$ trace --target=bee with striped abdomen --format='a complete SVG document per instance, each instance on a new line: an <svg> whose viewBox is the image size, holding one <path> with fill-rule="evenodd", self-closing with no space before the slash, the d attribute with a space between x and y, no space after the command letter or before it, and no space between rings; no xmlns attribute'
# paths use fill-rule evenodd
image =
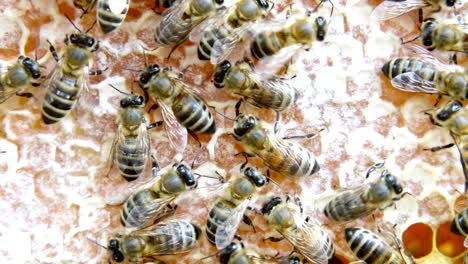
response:
<svg viewBox="0 0 468 264"><path fill-rule="evenodd" d="M223 192L225 194L217 199L214 205L211 209L207 221L207 225L206 232L208 240L212 245L216 245L218 249L224 248L229 245L234 237L240 223L244 216L244 212L249 204L249 199L256 194L258 190L264 186L267 182L267 178L251 166L246 168L241 168L241 174L234 178Z"/></svg>
<svg viewBox="0 0 468 264"><path fill-rule="evenodd" d="M197 226L185 220L172 220L159 223L144 229L137 230L125 235L118 235L110 240L107 249L111 251L111 257L114 262L123 262L126 258L128 261L138 263L146 258L163 255L183 253L191 250L196 246L202 230Z"/></svg>
<svg viewBox="0 0 468 264"><path fill-rule="evenodd" d="M468 54L468 35L466 25L455 24L448 21L443 21L441 22L433 18L425 19L421 27L421 36L422 44L428 48L431 51L435 49L443 51L464 52L462 53Z"/></svg>
<svg viewBox="0 0 468 264"><path fill-rule="evenodd" d="M148 223L151 220L157 219L162 217L173 211L175 207L172 203L179 194L183 192L197 187L197 180L193 175L191 169L182 164L174 164L172 168L158 176L150 187L140 190L130 196L126 201L121 210L121 222L124 227L141 227Z"/></svg>
<svg viewBox="0 0 468 264"><path fill-rule="evenodd" d="M119 27L125 19L130 5L130 0L75 0L74 1L75 6L80 7L84 12L83 14L89 13L96 3L97 2L97 20L100 27L105 34L109 33L113 31Z"/></svg>
<svg viewBox="0 0 468 264"><path fill-rule="evenodd" d="M273 127L267 123L258 119L252 115L239 114L236 118L233 130L235 139L241 143L247 155L254 155L259 157L267 167L277 172L287 176L298 177L311 175L319 171L320 167L310 152L306 149L285 139L280 138L276 135Z"/></svg>
<svg viewBox="0 0 468 264"><path fill-rule="evenodd" d="M162 69L157 65L151 65L140 76L139 84L142 89L148 92L151 97L155 100L160 108L170 143L176 149L181 150L185 149L187 138L187 129L195 133L204 134L213 134L216 130L216 126L213 118L205 102L178 76L171 70L167 68Z"/></svg>
<svg viewBox="0 0 468 264"><path fill-rule="evenodd" d="M48 41L50 45L50 49L57 64L48 80L48 83L46 84L47 90L42 107L42 118L45 124L52 124L57 122L66 116L70 112L83 89L87 89L89 84L88 75L98 75L103 72L99 70L93 72L89 72L89 67L92 63L92 53L98 50L99 46L99 42L93 37L87 33L92 27L85 32L74 33L65 39L66 48L60 59L53 45ZM74 26L73 22L67 17Z"/></svg>
<svg viewBox="0 0 468 264"><path fill-rule="evenodd" d="M353 227L351 228L345 228L345 238L350 249L352 250L356 257L364 261L368 264L402 264L406 263L406 262L401 253L381 239L375 234L365 229Z"/></svg>
<svg viewBox="0 0 468 264"><path fill-rule="evenodd" d="M250 47L251 55L258 60L276 54L284 48L293 46L293 44L296 48L309 49L314 41L323 41L326 35L328 26L326 21L322 16L314 17L306 16L295 19L293 23L285 26L278 30L263 31L255 35Z"/></svg>
<svg viewBox="0 0 468 264"><path fill-rule="evenodd" d="M314 223L307 217L304 219L302 215L302 207L298 197L296 197L294 202L289 201L289 197L284 201L279 197L274 197L266 203L265 203L261 210L267 221L270 227L280 233L284 237L280 238L268 238L268 240L279 241L285 237L292 245L295 249L295 251L301 254L314 264L323 263L327 263L330 258L334 255L334 246L332 241L326 232L318 225Z"/></svg>
<svg viewBox="0 0 468 264"><path fill-rule="evenodd" d="M451 232L455 234L465 236L464 246L468 248L468 208L464 209L458 213L452 221L450 227Z"/></svg>
<svg viewBox="0 0 468 264"><path fill-rule="evenodd" d="M387 170L383 170L381 176L375 181L366 185L358 187L354 189L346 190L337 193L326 205L323 211L326 217L336 221L347 221L356 219L370 215L377 209L382 210L394 204L394 202L401 199L407 193L403 193L403 189L397 178L391 174ZM368 171L367 176L377 168L383 166L383 163L372 166Z"/></svg>
<svg viewBox="0 0 468 264"><path fill-rule="evenodd" d="M213 14L217 9L217 5L223 4L223 0L181 0L176 4L172 5L169 9L165 10L162 14L161 20L155 31L155 35L154 39L159 46L167 47L180 45L182 43L188 38L191 31L208 17Z"/></svg>
<svg viewBox="0 0 468 264"><path fill-rule="evenodd" d="M267 74L261 74L255 72L252 64L247 62L240 62L233 66L228 61L224 61L215 67L214 78L214 83L215 87L220 88L226 87L231 93L242 96L248 103L260 108L268 108L280 112L292 106L297 100L300 94L298 90L292 85L292 77L279 76Z"/></svg>
<svg viewBox="0 0 468 264"><path fill-rule="evenodd" d="M15 95L29 98L33 96L31 93L23 92L24 89L30 84L33 86L38 86L41 84L37 81L41 76L40 66L37 61L30 58L29 57L19 56L17 62L10 66L6 67L2 67L2 72L0 78L0 104L4 103L8 99L12 96Z"/></svg>
<svg viewBox="0 0 468 264"><path fill-rule="evenodd" d="M199 41L198 48L198 58L201 60L211 60L211 62L215 64L225 58L227 54L231 53L234 49L242 40L250 25L256 20L262 16L264 16L270 7L271 3L266 0L241 0L224 12L218 12L213 18L209 20L208 26Z"/></svg>
<svg viewBox="0 0 468 264"><path fill-rule="evenodd" d="M457 0L384 0L372 11L371 17L378 20L388 20L397 17L414 10L423 8L427 7L431 7L432 12L437 12L441 10L443 5L450 8L454 6Z"/></svg>

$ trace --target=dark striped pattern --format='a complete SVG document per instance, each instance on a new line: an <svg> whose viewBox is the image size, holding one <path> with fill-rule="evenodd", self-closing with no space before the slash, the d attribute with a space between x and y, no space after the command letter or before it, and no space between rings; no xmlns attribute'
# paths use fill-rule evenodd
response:
<svg viewBox="0 0 468 264"><path fill-rule="evenodd" d="M361 196L351 191L347 191L337 196L332 200L328 203L324 209L325 216L336 221L347 221L359 218L367 215L373 213L373 208L370 210L367 209L366 205Z"/></svg>
<svg viewBox="0 0 468 264"><path fill-rule="evenodd" d="M274 110L280 112L286 109L296 102L298 95L295 89L291 87L283 87L286 89L281 89L281 87L275 86L261 87L257 86L262 84L257 84L254 89L250 89L245 91L245 96L248 102L258 107L263 108L269 108Z"/></svg>
<svg viewBox="0 0 468 264"><path fill-rule="evenodd" d="M451 224L450 228L452 232L459 235L468 236L468 208L465 208L465 209L458 213L453 220Z"/></svg>
<svg viewBox="0 0 468 264"><path fill-rule="evenodd" d="M173 16L174 17L164 18L164 17L155 31L155 39L156 43L160 46L173 46L178 45L182 43L187 39L188 39L189 35L192 30L199 23L193 24L190 19L184 19L180 18Z"/></svg>
<svg viewBox="0 0 468 264"><path fill-rule="evenodd" d="M207 225L206 232L208 241L213 245L217 244L216 243L215 236L219 225L221 225L226 222L233 213L233 211L236 207L236 205L224 199L219 199L215 204L211 210L208 217L207 221Z"/></svg>
<svg viewBox="0 0 468 264"><path fill-rule="evenodd" d="M77 97L81 91L81 88L77 87L77 81L76 77L69 75L64 75L58 80L52 80L47 91L43 104L42 109L42 118L45 124L52 124L57 122L68 114L72 108L75 102Z"/></svg>
<svg viewBox="0 0 468 264"><path fill-rule="evenodd" d="M142 139L126 139L121 142L123 143L116 146L116 158L118 165L120 173L127 181L132 181L137 179L143 172L146 166L148 155L148 150L141 142Z"/></svg>
<svg viewBox="0 0 468 264"><path fill-rule="evenodd" d="M435 68L431 65L422 61L416 59L406 58L396 58L384 64L382 71L386 77L388 77L390 80L401 74L408 72L415 72L419 75L425 80L429 81L433 81L436 74Z"/></svg>
<svg viewBox="0 0 468 264"><path fill-rule="evenodd" d="M222 41L228 37L232 29L231 29L229 25L223 24L220 28L215 28L209 31L205 31L201 39L200 40L198 47L198 58L201 60L210 60L212 52L223 52L221 51L213 51L213 47L215 42L218 40L218 41Z"/></svg>
<svg viewBox="0 0 468 264"><path fill-rule="evenodd" d="M262 32L255 36L250 48L252 56L258 60L265 57L270 56L277 53L280 49L284 47L286 43L286 35L281 31L276 32Z"/></svg>
<svg viewBox="0 0 468 264"><path fill-rule="evenodd" d="M216 127L213 118L211 114L208 110L206 104L199 98L191 94L187 93L179 93L175 99L172 105L172 109L178 121L184 126L188 129L196 133L207 134L212 134L216 131Z"/></svg>
<svg viewBox="0 0 468 264"><path fill-rule="evenodd" d="M122 23L125 18L128 11L129 5L129 0L98 0L97 15L98 21L100 26L104 33L108 33L116 29ZM119 13L113 13L109 5L111 1L114 2L121 1L119 2L125 1L126 7Z"/></svg>
<svg viewBox="0 0 468 264"><path fill-rule="evenodd" d="M157 255L170 254L182 252L186 251L192 248L196 245L197 240L199 236L199 228L186 221L169 221L171 222L161 223L154 226L156 230L154 235L145 237L148 246L146 248L151 247L151 252L153 252Z"/></svg>
<svg viewBox="0 0 468 264"><path fill-rule="evenodd" d="M144 225L148 220L148 216L144 213L146 212L145 208L147 208L149 204L153 203L155 199L159 198L157 193L149 189L144 189L130 196L125 203L121 211L121 222L123 226L128 227L140 227Z"/></svg>
<svg viewBox="0 0 468 264"><path fill-rule="evenodd" d="M347 241L348 245L353 252L360 260L364 260L368 264L402 264L403 262L398 255L394 254L394 249L389 246L374 234L364 229L358 228L345 228L345 238Z"/></svg>

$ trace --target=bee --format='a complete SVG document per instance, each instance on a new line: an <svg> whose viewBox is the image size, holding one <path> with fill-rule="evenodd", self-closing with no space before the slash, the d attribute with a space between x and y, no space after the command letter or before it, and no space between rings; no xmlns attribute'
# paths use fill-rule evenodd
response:
<svg viewBox="0 0 468 264"><path fill-rule="evenodd" d="M401 199L407 192L403 193L403 189L397 178L386 170L383 170L380 177L375 181L369 184L353 189L343 191L336 194L326 205L323 212L324 212L325 216L336 221L347 221L356 219L370 215L377 209L383 210L388 207L394 204L394 202ZM381 163L375 165L370 168L367 174L367 177L377 168L384 165Z"/></svg>
<svg viewBox="0 0 468 264"><path fill-rule="evenodd" d="M125 19L130 5L130 0L97 0L97 20L99 25L103 32L107 34L113 31L119 27ZM83 14L89 13L96 3L96 0L74 0L74 5L80 8L85 12Z"/></svg>
<svg viewBox="0 0 468 264"><path fill-rule="evenodd" d="M235 120L233 137L237 140L240 141L245 150L247 155L256 156L262 159L265 166L279 173L289 176L298 177L311 175L319 171L320 167L310 152L306 149L285 139L281 139L277 137L272 126L265 122L260 120L252 115L239 114Z"/></svg>
<svg viewBox="0 0 468 264"><path fill-rule="evenodd" d="M322 263L327 263L330 258L334 255L334 247L330 238L322 228L310 221L309 217L303 219L302 214L302 207L298 198L297 198L295 202L290 202L288 198L285 202L279 197L274 197L266 203L265 203L261 210L267 221L269 226L278 232L292 244L296 252L300 253L310 261L315 264ZM269 238L269 240L278 241L283 238Z"/></svg>
<svg viewBox="0 0 468 264"><path fill-rule="evenodd" d="M205 31L199 41L198 48L198 58L201 60L210 60L214 63L218 63L225 54L229 54L242 39L249 28L249 25L257 19L265 15L270 7L268 0L241 0L231 8L225 12L218 12L210 22L213 21Z"/></svg>
<svg viewBox="0 0 468 264"><path fill-rule="evenodd" d="M410 58L395 58L384 64L382 71L386 77L390 79L393 86L398 89L409 92L421 92L431 94L447 95L457 100L468 99L468 73L461 67L454 67L450 68L441 64L435 64L428 61Z"/></svg>
<svg viewBox="0 0 468 264"><path fill-rule="evenodd" d="M166 215L175 209L171 204L179 194L185 191L197 188L197 180L192 173L191 169L183 164L178 164L176 163L167 171L159 176L149 188L145 188L131 195L126 201L121 211L121 222L124 227L142 227L151 220L159 218Z"/></svg>
<svg viewBox="0 0 468 264"><path fill-rule="evenodd" d="M466 151L468 142L468 110L462 106L461 102L454 100L449 100L434 112L436 113L425 112L425 114L429 116L431 122L435 125L446 128L449 132L454 142L444 146L435 147L430 149L433 152L456 145L460 154L460 159L465 179L465 193L468 189L468 152Z"/></svg>
<svg viewBox="0 0 468 264"><path fill-rule="evenodd" d="M206 134L213 134L216 130L216 126L213 118L207 107L206 103L187 85L171 70L167 68L162 69L157 65L153 65L148 67L146 71L141 74L139 82L141 88L147 92L157 103L161 110L163 119L170 143L176 149L185 149L187 137L187 129L195 133Z"/></svg>
<svg viewBox="0 0 468 264"><path fill-rule="evenodd" d="M389 263L401 264L406 263L401 253L396 250L391 246L381 239L375 234L365 229L353 227L345 228L345 238L349 247L358 258L364 261L368 264L376 264Z"/></svg>
<svg viewBox="0 0 468 264"><path fill-rule="evenodd" d="M266 184L266 177L252 167L241 169L241 174L232 181L224 192L226 194L217 199L209 214L206 231L208 240L211 244L216 245L218 249L224 248L229 245L234 237L238 227L244 215L244 213L249 203L249 198L253 196L256 192Z"/></svg>
<svg viewBox="0 0 468 264"><path fill-rule="evenodd" d="M464 243L465 247L468 247L468 208L465 208L457 214L451 223L450 228L451 232L455 234L465 236L466 238Z"/></svg>
<svg viewBox="0 0 468 264"><path fill-rule="evenodd" d="M414 10L419 9L426 7L431 7L432 12L437 12L441 10L443 5L447 7L454 7L456 0L405 0L401 1L393 0L384 0L372 11L371 17L378 20L388 20L397 17Z"/></svg>
<svg viewBox="0 0 468 264"><path fill-rule="evenodd" d="M291 82L292 78L288 78L280 76L265 74L259 74L254 71L253 65L247 62L236 63L233 67L229 61L224 61L215 67L214 78L214 83L215 87L220 88L227 87L233 93L242 96L246 101L255 106L261 108L269 108L279 112L283 111L293 105L297 100L299 96L299 91L295 88Z"/></svg>
<svg viewBox="0 0 468 264"><path fill-rule="evenodd" d="M47 90L42 107L42 118L45 124L54 124L64 117L70 112L82 90L88 88L88 75L98 75L102 74L102 70L87 72L92 62L92 53L98 50L99 46L99 42L93 37L86 32L81 32L72 34L65 38L66 47L62 57L60 59L53 45L48 41L50 45L49 49L57 63L46 85ZM73 25L73 22L67 17Z"/></svg>
<svg viewBox="0 0 468 264"><path fill-rule="evenodd" d="M278 53L282 49L294 45L298 47L302 47L304 49L309 49L314 41L323 41L326 35L328 26L326 20L320 16L313 18L307 15L306 17L298 18L291 24L284 27L279 30L265 31L256 34L250 46L250 50L253 57L258 60Z"/></svg>
<svg viewBox="0 0 468 264"><path fill-rule="evenodd" d="M222 4L224 0L181 0L163 12L162 15L161 20L155 31L155 40L157 44L164 47L171 46L176 46L181 44L188 38L191 31L208 17L216 11L218 5Z"/></svg>
<svg viewBox="0 0 468 264"><path fill-rule="evenodd" d="M4 103L7 100L12 96L15 95L29 98L33 96L31 93L23 92L23 91L27 86L29 84L36 87L41 83L36 81L41 77L40 67L37 61L25 56L19 56L16 63L8 67L6 71L0 76L0 104Z"/></svg>
<svg viewBox="0 0 468 264"><path fill-rule="evenodd" d="M219 252L218 252L221 264L260 264L260 256L256 252L252 250L246 249L242 241L233 242L224 248Z"/></svg>
<svg viewBox="0 0 468 264"><path fill-rule="evenodd" d="M422 44L428 48L431 51L435 49L443 51L451 51L468 53L468 34L461 26L456 24L452 24L447 21L440 22L433 18L427 18L423 23L421 27L421 34Z"/></svg>
<svg viewBox="0 0 468 264"><path fill-rule="evenodd" d="M176 254L186 252L192 249L196 246L202 230L197 226L185 220L172 220L158 223L147 228L134 231L126 235L118 235L110 240L107 248L112 252L111 255L112 260L119 263L124 261L126 258L131 262L137 263L146 257L151 257L161 255Z"/></svg>

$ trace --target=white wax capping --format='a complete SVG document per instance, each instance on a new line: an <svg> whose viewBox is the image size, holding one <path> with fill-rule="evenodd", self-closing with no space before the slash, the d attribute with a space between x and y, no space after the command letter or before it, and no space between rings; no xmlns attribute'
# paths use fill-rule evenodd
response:
<svg viewBox="0 0 468 264"><path fill-rule="evenodd" d="M111 12L112 12L116 14L120 14L127 6L127 4L128 0L109 0L109 5Z"/></svg>

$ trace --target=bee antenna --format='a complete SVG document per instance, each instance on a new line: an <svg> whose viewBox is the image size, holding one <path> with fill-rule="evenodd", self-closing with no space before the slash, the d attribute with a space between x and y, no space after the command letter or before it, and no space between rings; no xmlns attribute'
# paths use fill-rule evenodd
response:
<svg viewBox="0 0 468 264"><path fill-rule="evenodd" d="M218 177L214 176L205 175L203 174L195 173L193 174L198 176L198 178L204 177L205 178L220 180L219 181L222 183L224 183L224 178L217 172L215 172L219 175Z"/></svg>
<svg viewBox="0 0 468 264"><path fill-rule="evenodd" d="M142 72L142 70L139 70L127 68L122 68L125 70L133 72Z"/></svg>
<svg viewBox="0 0 468 264"><path fill-rule="evenodd" d="M198 260L200 262L202 262L207 259L210 258L217 256L221 253L219 252L216 253L205 257L204 257Z"/></svg>
<svg viewBox="0 0 468 264"><path fill-rule="evenodd" d="M104 248L104 249L108 250L108 248L99 243L95 240L92 239L88 237L86 237L87 239L88 240L93 243L100 247Z"/></svg>
<svg viewBox="0 0 468 264"><path fill-rule="evenodd" d="M113 85L111 84L108 85L120 93L126 95L132 95L130 94L129 94L120 90Z"/></svg>
<svg viewBox="0 0 468 264"><path fill-rule="evenodd" d="M146 67L148 67L147 59L144 47L141 45L140 46L142 47L144 60L145 66Z"/></svg>
<svg viewBox="0 0 468 264"><path fill-rule="evenodd" d="M213 108L214 111L218 114L229 120L233 121L234 123L235 119L233 118L231 118L216 110L216 108L212 106L208 106L212 108Z"/></svg>
<svg viewBox="0 0 468 264"><path fill-rule="evenodd" d="M84 32L87 33L96 25L97 21L96 19L91 26Z"/></svg>
<svg viewBox="0 0 468 264"><path fill-rule="evenodd" d="M67 14L65 14L65 16L67 19L74 27L75 28L81 33L83 32L78 28Z"/></svg>

